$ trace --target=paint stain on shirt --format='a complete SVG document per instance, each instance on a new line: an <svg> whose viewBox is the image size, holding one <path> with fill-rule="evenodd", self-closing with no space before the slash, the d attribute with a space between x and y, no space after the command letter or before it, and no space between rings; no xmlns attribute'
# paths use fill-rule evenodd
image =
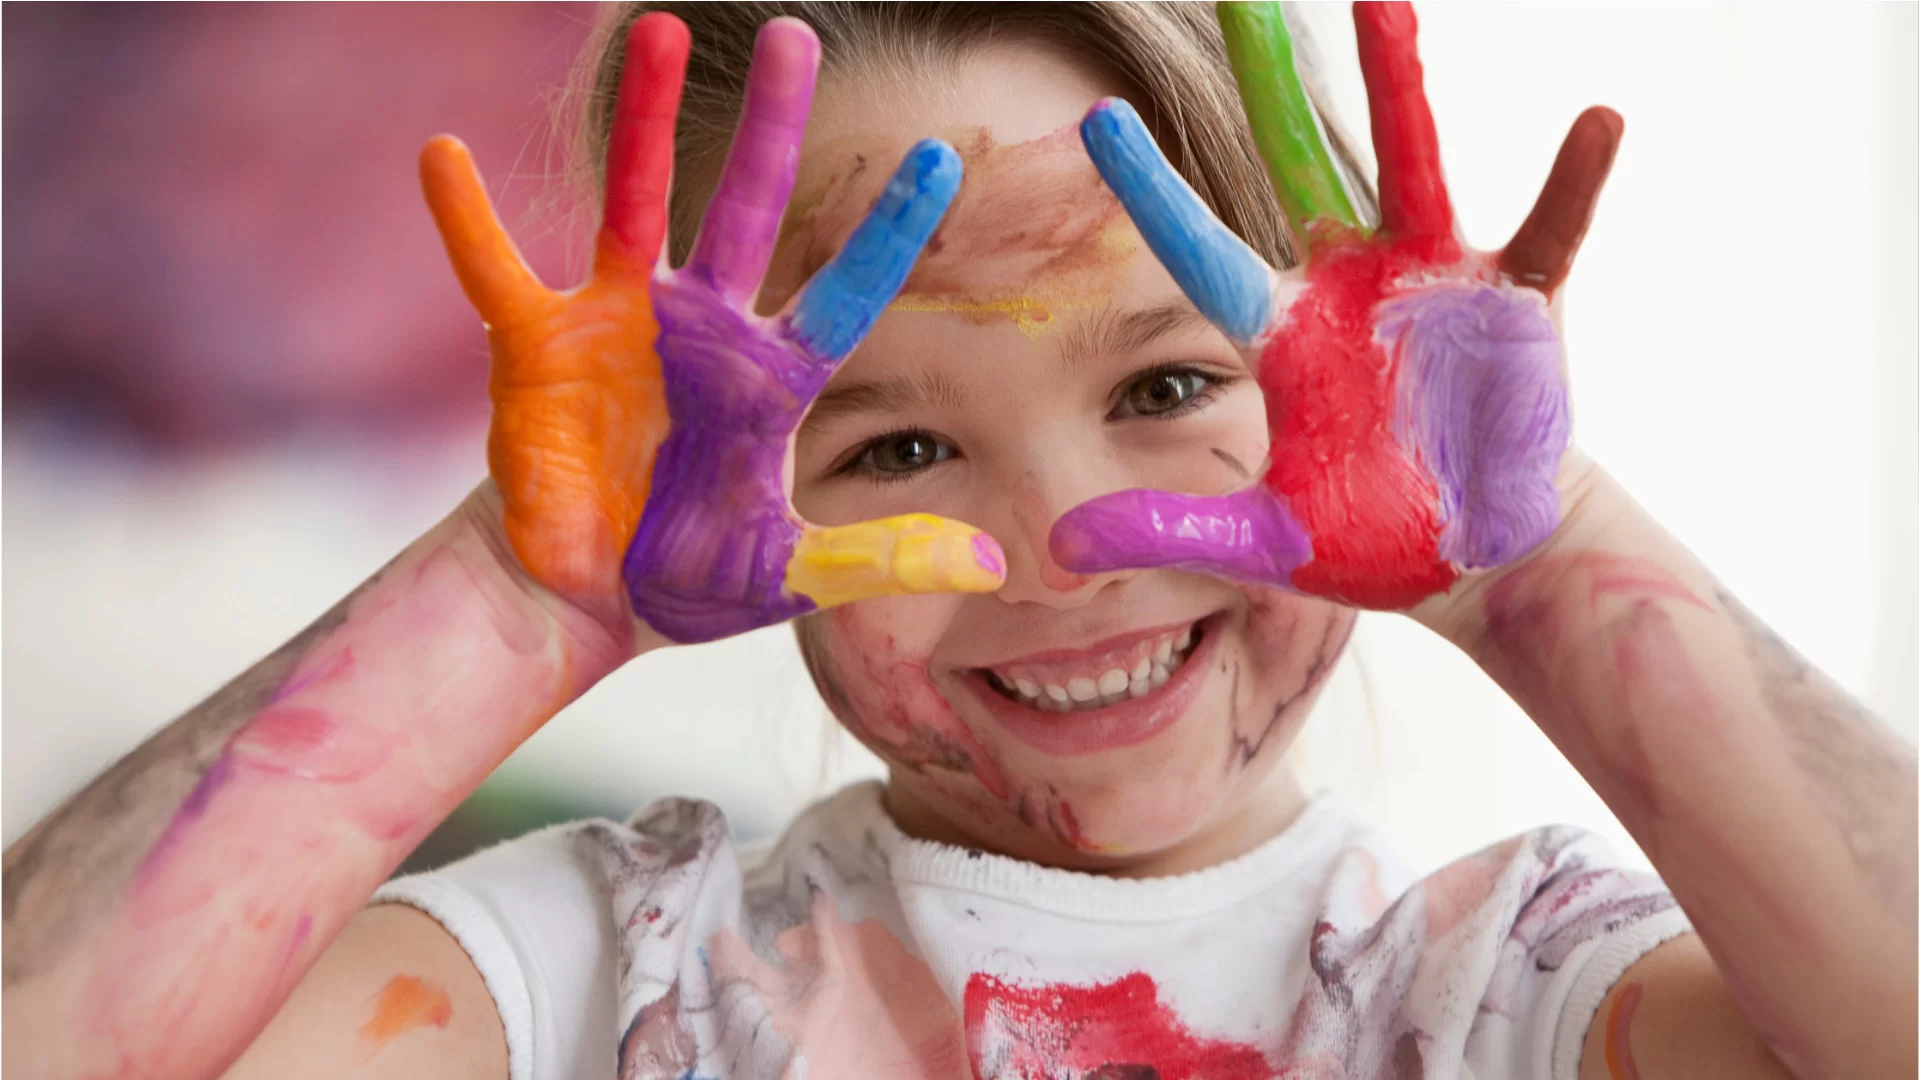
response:
<svg viewBox="0 0 1920 1080"><path fill-rule="evenodd" d="M400 974L389 979L379 991L372 1014L359 1030L360 1037L375 1053L398 1035L422 1026L447 1027L453 1015L452 1004L446 993L434 983L410 975Z"/></svg>

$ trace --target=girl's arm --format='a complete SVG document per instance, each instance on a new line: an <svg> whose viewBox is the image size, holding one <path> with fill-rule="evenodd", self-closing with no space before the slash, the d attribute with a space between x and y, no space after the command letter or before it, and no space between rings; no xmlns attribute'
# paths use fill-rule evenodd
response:
<svg viewBox="0 0 1920 1080"><path fill-rule="evenodd" d="M1222 497L1134 490L1096 498L1063 514L1049 537L1054 560L1075 573L1167 566L1313 594L1361 607L1411 611L1474 654L1583 772L1648 852L1701 932L1655 950L1621 982L1589 1037L1587 1074L1595 1078L1766 1075L1786 1064L1802 1077L1913 1075L1915 1065L1915 755L1750 616L1599 470L1569 452L1570 421L1553 296L1568 274L1623 131L1617 115L1593 108L1574 124L1531 215L1501 251L1474 252L1459 238L1406 3L1355 3L1354 21L1379 166L1381 225L1369 229L1354 210L1297 72L1278 4L1220 4L1224 37L1252 130L1305 265L1278 274L1221 224L1167 163L1149 131L1123 102L1101 104L1081 126L1088 151L1152 248L1198 308L1243 349L1268 396L1271 461L1259 484Z"/></svg>
<svg viewBox="0 0 1920 1080"><path fill-rule="evenodd" d="M301 976L407 852L539 724L631 656L663 643L713 640L870 595L998 589L1005 561L995 542L971 527L922 514L822 529L793 514L782 474L793 431L812 399L894 296L959 186L959 155L938 141L914 146L863 223L778 318L751 312L792 186L820 53L804 23L776 19L759 34L738 132L687 266L661 266L674 124L690 41L678 19L654 12L633 24L608 153L605 209L590 279L567 292L546 289L517 256L462 145L441 136L422 153L422 184L459 280L487 326L492 351L489 480L466 504L305 633L125 759L5 854L5 1064L31 1076L210 1077L234 1062L300 983L298 1003L243 1066L255 1075L334 1074L367 1064L379 1075L419 1077L423 1049L480 1053L477 1070L501 1072L478 974L417 918L372 912L304 985ZM388 976L418 979L420 969L446 975L448 988L395 983L398 1005L438 1028L443 993L448 1037L354 1062L356 1010L385 1007Z"/></svg>
<svg viewBox="0 0 1920 1080"><path fill-rule="evenodd" d="M5 864L5 1069L23 1076L195 1076L216 1073L243 1050L320 953L410 850L542 722L626 658L659 642L644 630L618 636L532 583L506 552L497 493L489 481L453 513L295 639L150 739L6 851Z"/></svg>
<svg viewBox="0 0 1920 1080"><path fill-rule="evenodd" d="M1684 938L1642 961L1653 974L1629 972L1604 1005L1589 1038L1590 1076L1608 1077L1605 1062L1640 1057L1640 1074L1652 1078L1690 1060L1702 1076L1709 1016L1738 1010L1785 1065L1800 1078L1913 1075L1916 1068L1916 814L1916 752L1754 617L1600 468L1578 460L1569 470L1567 517L1550 541L1524 562L1480 578L1414 614L1468 652L1529 714L1597 791L1649 856L1699 931L1698 943ZM1691 960L1656 960L1667 948L1691 954ZM1650 1037L1634 1035L1636 1016Z"/></svg>

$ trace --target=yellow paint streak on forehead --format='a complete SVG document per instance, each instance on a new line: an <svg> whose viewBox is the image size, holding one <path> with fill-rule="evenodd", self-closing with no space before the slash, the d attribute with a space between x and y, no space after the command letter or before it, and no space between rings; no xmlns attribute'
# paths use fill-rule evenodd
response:
<svg viewBox="0 0 1920 1080"><path fill-rule="evenodd" d="M976 323L983 323L1005 317L1027 338L1037 338L1053 328L1055 312L1093 305L1082 303L1063 303L1039 296L1014 296L986 299L970 299L960 296L915 293L899 296L886 310L892 312L944 313L961 315Z"/></svg>

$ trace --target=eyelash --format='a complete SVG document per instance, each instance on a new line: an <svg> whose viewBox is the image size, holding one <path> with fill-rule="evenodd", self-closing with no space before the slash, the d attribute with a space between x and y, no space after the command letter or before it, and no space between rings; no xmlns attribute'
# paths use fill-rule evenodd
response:
<svg viewBox="0 0 1920 1080"><path fill-rule="evenodd" d="M1178 419L1214 403L1220 390L1236 382L1238 377L1202 370L1190 364L1171 362L1153 366L1134 373L1116 389L1108 414L1110 420L1144 419L1160 421ZM888 472L865 465L867 458L878 448L892 441L914 436L949 445L941 436L924 428L905 425L873 436L852 450L843 461L832 470L831 475L859 475L877 486L888 486L917 479L932 466L901 472ZM1114 417L1128 389L1142 381L1166 375L1184 375L1196 378L1201 384L1190 397L1171 410L1161 413Z"/></svg>
<svg viewBox="0 0 1920 1080"><path fill-rule="evenodd" d="M1177 419L1207 406L1217 399L1219 391L1237 381L1234 377L1204 370L1188 363L1169 362L1156 365L1135 373L1116 389L1113 404L1109 406L1108 415L1110 419L1124 400L1128 389L1144 381L1167 375L1185 375L1198 379L1201 384L1191 396L1174 408L1166 412L1120 417L1116 419L1137 419L1163 421Z"/></svg>

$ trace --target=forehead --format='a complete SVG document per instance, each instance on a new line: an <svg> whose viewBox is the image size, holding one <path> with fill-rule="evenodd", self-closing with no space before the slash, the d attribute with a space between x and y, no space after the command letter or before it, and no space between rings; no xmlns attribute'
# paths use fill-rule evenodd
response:
<svg viewBox="0 0 1920 1080"><path fill-rule="evenodd" d="M1140 246L1138 234L1086 155L1074 124L1038 138L1011 144L999 143L988 129L976 126L939 132L961 155L964 171L959 191L903 289L902 307L968 299L991 306L992 301L1089 298L1111 292L1120 269ZM788 296L839 249L876 200L907 146L904 141L880 135L853 135L821 145L803 165L768 280L768 289Z"/></svg>

